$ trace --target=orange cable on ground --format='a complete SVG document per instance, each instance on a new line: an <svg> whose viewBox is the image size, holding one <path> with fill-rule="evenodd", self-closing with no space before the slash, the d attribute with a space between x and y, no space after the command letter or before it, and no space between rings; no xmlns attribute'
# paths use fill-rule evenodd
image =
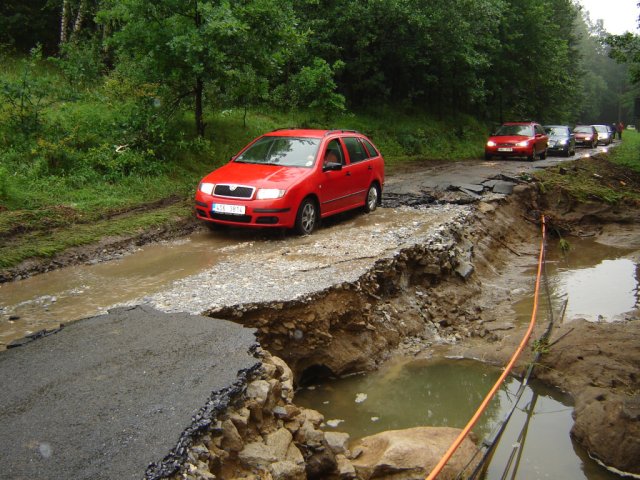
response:
<svg viewBox="0 0 640 480"><path fill-rule="evenodd" d="M537 313L540 282L544 260L546 229L544 216L541 217L542 229L542 236L535 287L534 298L531 320L526 333L503 372L463 430L456 439L438 463L426 478L426 480L431 480L435 479L477 422L480 417L512 369L517 360L527 344L533 330Z"/></svg>

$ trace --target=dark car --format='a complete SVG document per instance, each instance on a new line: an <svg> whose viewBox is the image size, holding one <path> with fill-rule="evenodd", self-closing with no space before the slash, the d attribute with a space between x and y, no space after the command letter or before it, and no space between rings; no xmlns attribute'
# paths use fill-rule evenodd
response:
<svg viewBox="0 0 640 480"><path fill-rule="evenodd" d="M576 145L589 147L590 148L595 148L598 143L598 133L594 126L590 125L577 125L573 131L575 135L575 139Z"/></svg>
<svg viewBox="0 0 640 480"><path fill-rule="evenodd" d="M613 142L613 137L610 131L610 127L606 125L593 125L596 130L597 130L598 134L598 143L604 145L609 145Z"/></svg>
<svg viewBox="0 0 640 480"><path fill-rule="evenodd" d="M548 153L558 153L567 157L575 155L575 136L569 127L564 125L547 125L543 127L549 138L548 147Z"/></svg>
<svg viewBox="0 0 640 480"><path fill-rule="evenodd" d="M485 159L489 160L494 156L502 158L513 157L523 157L531 161L535 160L537 156L542 159L546 159L548 138L544 130L540 124L533 122L509 122L503 124L488 140L485 146Z"/></svg>

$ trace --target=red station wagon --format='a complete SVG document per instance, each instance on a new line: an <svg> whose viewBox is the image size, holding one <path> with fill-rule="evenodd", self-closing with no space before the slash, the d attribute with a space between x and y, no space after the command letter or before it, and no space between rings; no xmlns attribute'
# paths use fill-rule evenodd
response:
<svg viewBox="0 0 640 480"><path fill-rule="evenodd" d="M540 124L533 122L509 122L502 125L488 140L485 146L485 159L488 160L495 156L502 158L511 157L523 157L532 162L537 157L545 159L547 155L548 137L543 128Z"/></svg>
<svg viewBox="0 0 640 480"><path fill-rule="evenodd" d="M363 206L364 212L371 212L380 204L384 182L384 159L378 150L367 137L355 131L329 130L284 129L267 133L254 140L228 163L210 173L201 180L195 198L196 216L210 226L219 225L293 228L298 234L305 235L312 233L321 218Z"/></svg>

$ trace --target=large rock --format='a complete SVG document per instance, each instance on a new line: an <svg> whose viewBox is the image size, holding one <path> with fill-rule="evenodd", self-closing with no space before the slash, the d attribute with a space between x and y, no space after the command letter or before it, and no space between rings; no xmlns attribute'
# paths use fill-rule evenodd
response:
<svg viewBox="0 0 640 480"><path fill-rule="evenodd" d="M352 462L360 478L364 480L383 478L393 478L393 480L423 480L436 465L460 433L459 429L444 427L417 427L409 429L387 431L364 438L354 444L352 451L355 458ZM466 438L438 477L439 480L455 479L466 466L466 474L470 473L476 465L477 460L467 465L477 449L473 441Z"/></svg>

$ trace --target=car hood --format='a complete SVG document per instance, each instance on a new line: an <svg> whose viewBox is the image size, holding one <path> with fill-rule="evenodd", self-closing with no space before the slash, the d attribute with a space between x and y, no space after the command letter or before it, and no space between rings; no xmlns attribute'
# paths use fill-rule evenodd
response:
<svg viewBox="0 0 640 480"><path fill-rule="evenodd" d="M215 170L203 178L202 182L234 184L270 188L285 188L295 183L311 174L313 168L293 167L270 165L249 164L243 163L231 162Z"/></svg>
<svg viewBox="0 0 640 480"><path fill-rule="evenodd" d="M548 136L549 140L560 140L569 139L570 137L566 135L550 135Z"/></svg>

